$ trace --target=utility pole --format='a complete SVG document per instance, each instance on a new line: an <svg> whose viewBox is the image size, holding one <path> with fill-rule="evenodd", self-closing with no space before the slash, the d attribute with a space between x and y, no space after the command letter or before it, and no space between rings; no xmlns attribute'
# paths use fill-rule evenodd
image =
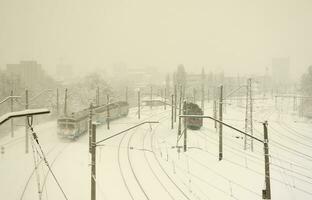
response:
<svg viewBox="0 0 312 200"><path fill-rule="evenodd" d="M246 106L245 125L245 132L251 135L253 135L253 108L252 89L252 80L249 78L247 81L247 87L246 102ZM249 147L252 152L253 150L253 139L245 135L244 138L244 150L247 150Z"/></svg>
<svg viewBox="0 0 312 200"><path fill-rule="evenodd" d="M187 150L187 118L184 118L184 152L188 151ZM187 108L186 101L184 101L183 108L184 106L183 114L186 115L187 113ZM179 121L181 118L182 117L179 117Z"/></svg>
<svg viewBox="0 0 312 200"><path fill-rule="evenodd" d="M174 121L174 96L172 93L171 98L171 129L175 128L173 127Z"/></svg>
<svg viewBox="0 0 312 200"><path fill-rule="evenodd" d="M174 122L176 122L177 112L177 87L175 83L174 88L174 110L175 114L174 117Z"/></svg>
<svg viewBox="0 0 312 200"><path fill-rule="evenodd" d="M150 108L152 109L153 100L152 102L153 98L153 88L151 85L150 92L150 99L151 103L150 104Z"/></svg>
<svg viewBox="0 0 312 200"><path fill-rule="evenodd" d="M182 94L181 96L182 92L182 86L180 87L181 91L180 89L179 102L179 115L180 117L181 113L182 107L181 109L182 105ZM182 127L181 123L181 119L179 116L178 127L178 138L181 134L181 127Z"/></svg>
<svg viewBox="0 0 312 200"><path fill-rule="evenodd" d="M28 128L29 130L28 121L28 117L26 117L25 120L25 153L28 153L29 151L29 135ZM28 100L29 100L28 94L28 90L26 88L25 93L25 109L27 110L29 108L29 104Z"/></svg>
<svg viewBox="0 0 312 200"><path fill-rule="evenodd" d="M263 200L271 200L271 195L270 178L270 167L269 154L268 137L268 130L267 128L268 124L266 120L263 124L264 128L264 148L265 166L265 190L262 191L262 196Z"/></svg>
<svg viewBox="0 0 312 200"><path fill-rule="evenodd" d="M88 123L89 122L88 126L89 138L89 153L93 152L92 151L91 149L92 133L92 118L93 112L92 114L93 110L93 105L94 104L90 103L89 115L89 119Z"/></svg>
<svg viewBox="0 0 312 200"><path fill-rule="evenodd" d="M65 94L64 105L64 115L67 116L67 87L65 90Z"/></svg>
<svg viewBox="0 0 312 200"><path fill-rule="evenodd" d="M213 116L216 120L217 118L217 102L215 99L213 102ZM217 129L217 121L214 121L214 128Z"/></svg>
<svg viewBox="0 0 312 200"><path fill-rule="evenodd" d="M138 119L140 119L140 90L138 90Z"/></svg>
<svg viewBox="0 0 312 200"><path fill-rule="evenodd" d="M223 126L222 123L219 123L219 161L221 161L223 156L223 140L222 136L223 130L222 131ZM223 105L223 85L221 85L220 87L220 91L219 108L219 121L223 121L223 109L222 111Z"/></svg>
<svg viewBox="0 0 312 200"><path fill-rule="evenodd" d="M109 109L110 103L109 94L107 94L107 128L109 131L110 127L110 107Z"/></svg>
<svg viewBox="0 0 312 200"><path fill-rule="evenodd" d="M91 200L96 200L96 125L94 124L92 124L91 137Z"/></svg>
<svg viewBox="0 0 312 200"><path fill-rule="evenodd" d="M12 113L14 109L13 106L13 97L12 99L13 95L13 90L11 90L11 94L10 105L10 110ZM14 125L13 118L9 121L11 121L11 137L14 137Z"/></svg>
<svg viewBox="0 0 312 200"><path fill-rule="evenodd" d="M57 87L56 94L56 103L57 117L59 114L59 91Z"/></svg>

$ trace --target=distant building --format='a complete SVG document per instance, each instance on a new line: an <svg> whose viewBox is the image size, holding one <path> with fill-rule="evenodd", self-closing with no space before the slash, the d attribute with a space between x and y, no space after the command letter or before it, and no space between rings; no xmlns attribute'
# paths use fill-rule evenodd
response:
<svg viewBox="0 0 312 200"><path fill-rule="evenodd" d="M284 57L280 58L273 58L272 61L272 71L271 69L272 75L272 79L274 86L275 90L277 90L280 92L287 92L287 86L288 88L291 84L290 75L290 61L289 57Z"/></svg>
<svg viewBox="0 0 312 200"><path fill-rule="evenodd" d="M52 83L51 78L47 76L45 72L42 68L41 64L39 64L35 61L22 61L18 64L7 64L6 68L6 72L12 79L19 80L25 87L29 89L34 90L47 87Z"/></svg>

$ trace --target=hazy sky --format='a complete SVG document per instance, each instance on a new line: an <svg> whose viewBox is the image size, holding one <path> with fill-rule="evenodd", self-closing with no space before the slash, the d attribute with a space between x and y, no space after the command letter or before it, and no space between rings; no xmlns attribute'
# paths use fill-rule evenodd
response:
<svg viewBox="0 0 312 200"><path fill-rule="evenodd" d="M312 64L312 0L221 0L215 1L203 0L40 0L0 0L0 64L3 68L6 63L15 63L21 60L36 59L46 67L52 68L61 61L72 64L75 68L83 70L108 66L114 63L123 62L132 67L137 66L152 65L171 70L181 63L185 65L188 72L194 70L198 71L203 66L213 69L221 69L230 74L257 72L264 72L264 68L271 66L271 57L290 57L292 70L296 76L305 71L308 65Z"/></svg>

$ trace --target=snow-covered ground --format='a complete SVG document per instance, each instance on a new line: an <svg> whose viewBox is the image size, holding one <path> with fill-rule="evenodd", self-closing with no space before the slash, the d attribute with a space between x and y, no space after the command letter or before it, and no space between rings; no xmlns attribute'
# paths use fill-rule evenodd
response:
<svg viewBox="0 0 312 200"><path fill-rule="evenodd" d="M223 160L218 162L218 134L211 120L204 120L204 126L198 131L188 130L188 151L179 153L176 147L177 133L177 123L172 131L170 117L171 111L168 106L166 111L161 107L151 109L143 108L140 121L136 117L136 108L131 109L128 117L116 120L111 123L111 129L107 130L105 125L97 127L97 140L107 137L142 121L157 120L161 123L150 125L146 124L107 141L97 148L97 174L96 178L98 199L175 199L179 200L188 199L260 199L264 188L264 160L262 143L254 141L254 151L244 150L242 135L224 127ZM286 102L277 108L272 100L255 102L254 121L254 135L263 140L263 129L261 121L268 120L269 128L271 183L272 199L296 199L301 200L312 199L312 125L293 115L291 104ZM29 154L25 154L25 144L24 129L19 129L14 138L6 137L0 139L0 146L5 147L5 153L0 156L0 198L8 200L15 199L33 200L38 199L65 199L62 193L41 159L31 145ZM88 136L84 135L75 141L58 140L56 133L56 121L35 125L34 129L38 134L39 140L51 166L68 199L82 200L90 199L90 155L88 151ZM225 108L224 121L244 131L244 108L233 102ZM206 105L205 114L212 115L211 104ZM38 167L34 171L34 157L37 161ZM179 145L184 144L181 138Z"/></svg>

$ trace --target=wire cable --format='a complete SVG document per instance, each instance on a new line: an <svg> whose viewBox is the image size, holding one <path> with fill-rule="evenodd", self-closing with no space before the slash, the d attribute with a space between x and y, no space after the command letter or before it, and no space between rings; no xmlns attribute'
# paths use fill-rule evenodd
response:
<svg viewBox="0 0 312 200"><path fill-rule="evenodd" d="M32 117L27 117L27 121L30 129L32 133L33 139L37 144L39 148L44 161L49 170L57 184L63 195L66 200L68 200L68 198L64 191L55 175L50 166L47 160L43 150L42 149L42 148L39 142L37 134L35 133L33 128L32 125L33 121L33 117L31 116Z"/></svg>

